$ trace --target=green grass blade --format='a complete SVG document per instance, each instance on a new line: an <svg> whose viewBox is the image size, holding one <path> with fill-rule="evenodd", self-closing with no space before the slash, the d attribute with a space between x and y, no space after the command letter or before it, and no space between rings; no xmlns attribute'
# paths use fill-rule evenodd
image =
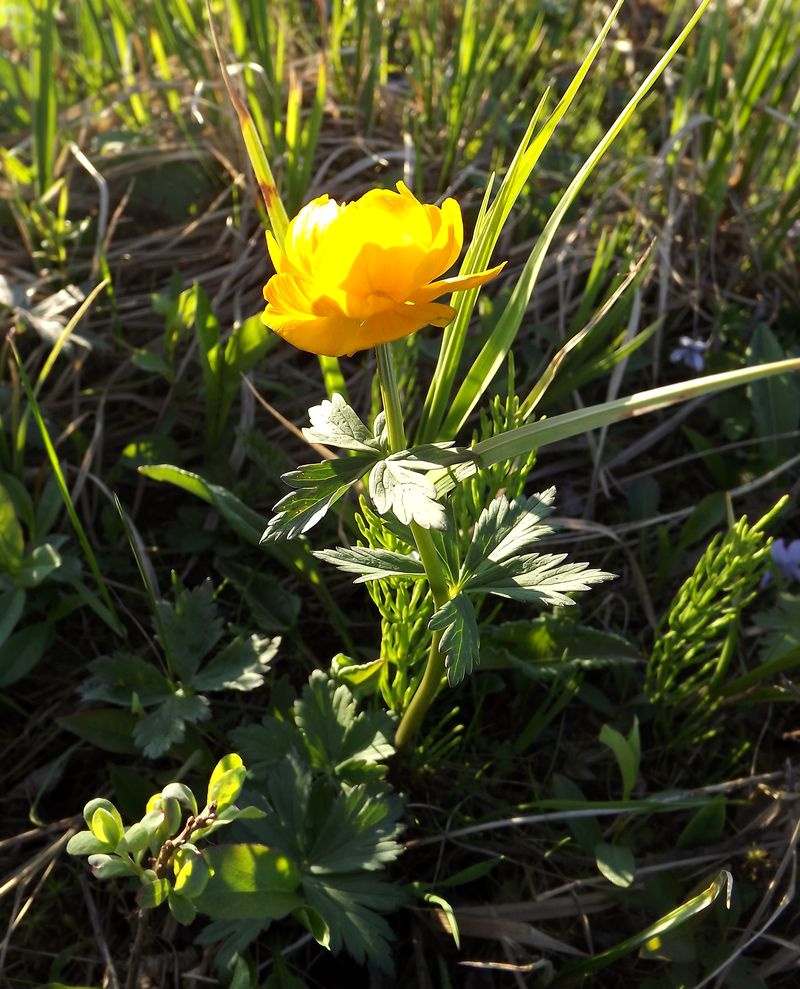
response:
<svg viewBox="0 0 800 989"><path fill-rule="evenodd" d="M589 321L586 326L567 341L554 356L534 387L520 406L520 412L526 420L534 411L557 374L559 368L570 352L582 342L613 308L639 276L648 261L655 242L653 242L639 261L631 270L624 280Z"/></svg>
<svg viewBox="0 0 800 989"><path fill-rule="evenodd" d="M40 407L24 366L15 345L11 342L12 350L32 413L40 431L45 449L67 512L94 578L104 604L113 620L112 627L117 634L124 635L124 630L101 572L93 549L75 508L54 447L42 415Z"/></svg>
<svg viewBox="0 0 800 989"><path fill-rule="evenodd" d="M31 77L33 104L33 144L37 195L42 196L52 184L55 146L57 103L57 90L55 72L55 51L56 37L55 14L55 0L36 0L35 13L35 38L31 61Z"/></svg>
<svg viewBox="0 0 800 989"><path fill-rule="evenodd" d="M724 892L729 907L731 890L733 882L732 875L724 869L716 877L709 886L662 917L653 924L624 941L589 959L567 963L561 970L554 985L571 984L579 982L592 973L604 968L621 958L635 951L651 940L670 933L680 927L692 917L706 909Z"/></svg>
<svg viewBox="0 0 800 989"><path fill-rule="evenodd" d="M623 0L618 0L563 96L538 132L536 127L548 95L546 91L535 110L491 207L485 208L488 198L484 201L473 239L467 250L460 274L474 273L487 267L490 257L512 208L537 162L550 140L557 126L571 105L603 44ZM436 369L426 398L418 432L418 442L428 442L446 435L441 425L446 415L468 328L479 290L475 289L454 295L452 302L457 310L456 318L445 331Z"/></svg>
<svg viewBox="0 0 800 989"><path fill-rule="evenodd" d="M701 17L711 0L702 0L701 4L589 156L570 184L553 212L528 259L507 306L494 329L489 340L479 354L451 405L441 430L441 436L454 437L460 431L469 415L503 363L517 333L532 294L547 251L564 216L597 165L658 79Z"/></svg>
<svg viewBox="0 0 800 989"><path fill-rule="evenodd" d="M210 5L210 0L206 0L206 10L216 55L228 96L235 111L246 148L267 212L272 230L279 244L283 244L288 224L288 217L282 201L265 151L260 139L254 122L246 106L235 91L225 64Z"/></svg>
<svg viewBox="0 0 800 989"><path fill-rule="evenodd" d="M589 431L665 408L683 401L773 376L800 371L800 357L703 377L695 380L676 383L524 425L476 444L471 450L476 460L436 475L436 488L439 496L450 490L460 481L476 473L480 467L486 467L527 454L546 445L576 436Z"/></svg>

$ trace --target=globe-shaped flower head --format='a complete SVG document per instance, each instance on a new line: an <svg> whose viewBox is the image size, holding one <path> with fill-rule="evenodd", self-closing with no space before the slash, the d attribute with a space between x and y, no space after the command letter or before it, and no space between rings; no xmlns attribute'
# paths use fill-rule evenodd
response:
<svg viewBox="0 0 800 989"><path fill-rule="evenodd" d="M453 307L434 301L446 293L478 287L497 275L504 265L463 277L440 278L456 261L463 245L463 227L460 207L454 199L447 198L440 207L421 204L401 181L396 192L374 189L355 201L340 206L325 194L306 205L290 223L282 248L268 231L266 243L276 271L263 290L268 304L262 316L264 323L297 348L320 355L341 356L407 336L426 325L445 326L456 316Z"/></svg>

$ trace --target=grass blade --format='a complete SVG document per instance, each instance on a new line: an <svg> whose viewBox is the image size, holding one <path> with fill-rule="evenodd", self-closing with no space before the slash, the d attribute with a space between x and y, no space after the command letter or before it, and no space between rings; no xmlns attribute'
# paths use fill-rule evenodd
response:
<svg viewBox="0 0 800 989"><path fill-rule="evenodd" d="M40 431L45 449L67 512L97 585L99 592L113 622L112 628L119 634L124 636L124 630L101 572L93 549L75 508L54 447L42 415L40 407L24 366L15 345L12 340L11 347L32 413Z"/></svg>
<svg viewBox="0 0 800 989"><path fill-rule="evenodd" d="M656 82L703 14L711 0L702 0L701 4L597 145L571 182L552 214L528 259L507 306L487 342L475 361L451 405L441 430L443 436L453 437L460 431L469 415L503 363L515 338L534 289L543 261L562 219L595 168Z"/></svg>
<svg viewBox="0 0 800 989"><path fill-rule="evenodd" d="M573 437L600 427L655 411L686 400L777 375L800 371L800 357L768 364L740 369L660 387L615 400L527 424L477 443L472 449L475 460L441 473L437 472L435 480L439 497L450 490L459 482L475 474L478 470L528 453L549 444Z"/></svg>
<svg viewBox="0 0 800 989"><path fill-rule="evenodd" d="M460 274L474 273L487 267L492 252L511 210L531 172L578 92L613 23L622 1L618 0L563 96L538 132L534 133L548 95L547 91L537 106L492 205L486 209L488 194L484 201L473 239L467 250ZM445 331L436 369L425 402L418 433L418 442L426 442L446 436L441 424L445 417L461 357L469 323L478 295L478 288L468 292L455 294L452 301L458 311L455 320Z"/></svg>
<svg viewBox="0 0 800 989"><path fill-rule="evenodd" d="M55 46L56 38L55 15L55 0L36 0L35 15L35 39L31 61L31 76L33 103L33 143L37 193L40 197L48 190L53 180L57 103L57 94L55 72Z"/></svg>
<svg viewBox="0 0 800 989"><path fill-rule="evenodd" d="M570 984L580 981L588 975L605 967L636 950L651 940L674 931L698 913L706 909L724 892L729 907L733 879L730 872L723 870L716 877L709 886L662 917L653 924L617 945L589 959L569 963L562 969L557 978L555 984Z"/></svg>

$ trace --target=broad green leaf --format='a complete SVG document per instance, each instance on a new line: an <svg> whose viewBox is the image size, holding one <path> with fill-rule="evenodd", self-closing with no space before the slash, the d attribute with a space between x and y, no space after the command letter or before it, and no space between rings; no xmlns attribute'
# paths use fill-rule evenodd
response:
<svg viewBox="0 0 800 989"><path fill-rule="evenodd" d="M217 812L224 810L226 806L234 802L238 796L246 776L246 770L240 756L236 753L232 753L223 757L217 764L212 772L209 782L206 801L207 807L213 802L217 803Z"/></svg>
<svg viewBox="0 0 800 989"><path fill-rule="evenodd" d="M125 877L134 875L135 871L132 865L125 861L117 857L105 854L94 854L89 856L88 863L92 870L94 877L100 879L109 879Z"/></svg>
<svg viewBox="0 0 800 989"><path fill-rule="evenodd" d="M197 915L197 910L193 902L185 896L179 894L174 891L169 891L167 899L170 911L180 925L188 925L192 923Z"/></svg>
<svg viewBox="0 0 800 989"><path fill-rule="evenodd" d="M448 685L454 686L461 682L478 664L480 657L480 639L474 607L465 593L459 593L434 614L429 623L429 629L434 632L438 631L442 633L439 648L445 655Z"/></svg>
<svg viewBox="0 0 800 989"><path fill-rule="evenodd" d="M24 557L14 574L14 582L19 587L30 589L38 586L52 573L62 565L62 559L56 548L47 542L32 549L30 553Z"/></svg>
<svg viewBox="0 0 800 989"><path fill-rule="evenodd" d="M363 870L374 871L382 868L402 854L402 846L395 840L401 829L399 822L404 805L400 798L376 792L366 784L360 784L347 791L340 792L331 801L323 818L314 823L315 832L308 848L308 860L313 874L346 873ZM315 787L316 795L322 787L321 783Z"/></svg>
<svg viewBox="0 0 800 989"><path fill-rule="evenodd" d="M283 721L266 714L260 724L252 724L232 729L230 733L231 740L244 754L249 768L255 772L261 772L280 761L292 750L301 751L303 747L302 736L296 726L290 721Z"/></svg>
<svg viewBox="0 0 800 989"><path fill-rule="evenodd" d="M41 660L54 639L54 630L52 625L45 622L35 624L14 632L0 647L0 689L9 686L28 674Z"/></svg>
<svg viewBox="0 0 800 989"><path fill-rule="evenodd" d="M386 659L382 657L363 664L355 663L340 654L335 658L336 664L336 679L356 688L376 688L387 663Z"/></svg>
<svg viewBox="0 0 800 989"><path fill-rule="evenodd" d="M206 849L205 855L213 874L201 895L194 900L195 906L202 912L212 917L237 919L260 918L280 919L303 904L297 893L300 877L298 870L288 857L273 849L261 844L231 844Z"/></svg>
<svg viewBox="0 0 800 989"><path fill-rule="evenodd" d="M0 647L6 641L13 631L24 610L27 595L23 589L15 588L0 592Z"/></svg>
<svg viewBox="0 0 800 989"><path fill-rule="evenodd" d="M203 892L211 876L211 870L202 853L196 852L187 852L183 847L175 856L175 871L174 892L190 899L194 899Z"/></svg>
<svg viewBox="0 0 800 989"><path fill-rule="evenodd" d="M358 584L388 577L402 577L414 579L421 579L425 577L424 567L418 558L388 550L362 547L339 548L328 550L314 551L315 557L333 565L344 572L358 574L354 583Z"/></svg>
<svg viewBox="0 0 800 989"><path fill-rule="evenodd" d="M84 819L89 827L91 827L91 822L94 815L98 809L102 809L112 816L121 831L123 827L121 815L113 803L105 798L100 797L96 797L87 802L83 809L83 813Z"/></svg>
<svg viewBox="0 0 800 989"><path fill-rule="evenodd" d="M24 549L24 538L21 526L18 521L13 501L5 486L0 483L0 572L14 574L22 561Z"/></svg>
<svg viewBox="0 0 800 989"><path fill-rule="evenodd" d="M166 900L171 888L168 879L156 879L140 887L136 895L136 899L140 908L145 909L153 909L157 907Z"/></svg>
<svg viewBox="0 0 800 989"><path fill-rule="evenodd" d="M358 965L368 960L387 972L391 970L391 956L388 944L394 939L391 929L381 914L393 910L402 902L403 896L398 888L367 872L339 875L310 875L303 878L302 888L309 905L325 920L330 932L330 947L335 953L343 947Z"/></svg>
<svg viewBox="0 0 800 989"><path fill-rule="evenodd" d="M191 590L178 586L175 593L175 602L157 601L155 606L158 614L157 630L171 668L184 684L191 684L194 675L203 658L210 653L223 635L223 623L214 601L214 587L207 578L203 583Z"/></svg>
<svg viewBox="0 0 800 989"><path fill-rule="evenodd" d="M418 473L390 460L381 460L373 468L369 476L369 495L378 514L383 515L392 512L402 524L409 525L413 522L424 528L444 530L447 526L446 509L437 499L436 487L427 475Z"/></svg>
<svg viewBox="0 0 800 989"><path fill-rule="evenodd" d="M97 837L90 831L81 831L71 837L66 847L67 853L73 855L89 855L106 852L113 850L111 843L103 841Z"/></svg>
<svg viewBox="0 0 800 989"><path fill-rule="evenodd" d="M89 825L92 833L98 840L106 844L112 848L116 848L123 835L123 830L115 817L103 807L99 807L94 811Z"/></svg>
<svg viewBox="0 0 800 989"><path fill-rule="evenodd" d="M605 842L599 842L595 847L595 858L598 869L610 882L619 887L626 888L630 886L635 877L635 859L629 848L621 845L612 845Z"/></svg>
<svg viewBox="0 0 800 989"><path fill-rule="evenodd" d="M697 810L678 837L675 847L681 850L713 845L722 839L725 826L727 801L724 795L720 794L713 798L704 806Z"/></svg>
<svg viewBox="0 0 800 989"><path fill-rule="evenodd" d="M633 727L627 738L608 724L603 725L598 739L613 752L621 772L623 784L623 799L628 801L638 778L641 755L638 720L634 715Z"/></svg>
<svg viewBox="0 0 800 989"><path fill-rule="evenodd" d="M179 782L172 782L162 789L161 793L162 799L167 800L171 799L175 800L193 815L197 816L198 808L196 799L190 788L184 784Z"/></svg>
<svg viewBox="0 0 800 989"><path fill-rule="evenodd" d="M303 435L309 443L316 443L365 453L382 455L383 447L340 394L334 394L331 399L309 409L310 428L303 428Z"/></svg>
<svg viewBox="0 0 800 989"><path fill-rule="evenodd" d="M118 853L127 852L136 855L148 848L157 833L164 823L165 817L163 810L151 810L139 821L127 828L123 837L117 847Z"/></svg>
<svg viewBox="0 0 800 989"><path fill-rule="evenodd" d="M138 656L117 653L93 661L87 665L93 676L81 686L81 695L87 700L97 700L128 707L132 705L134 694L142 705L148 706L167 698L172 692L168 681L152 662L147 661Z"/></svg>

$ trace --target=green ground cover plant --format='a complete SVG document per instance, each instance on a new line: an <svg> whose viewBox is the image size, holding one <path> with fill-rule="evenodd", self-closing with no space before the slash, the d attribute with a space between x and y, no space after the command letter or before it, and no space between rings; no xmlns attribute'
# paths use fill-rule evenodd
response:
<svg viewBox="0 0 800 989"><path fill-rule="evenodd" d="M800 20L795 0L740 5L540 3L198 0L1 3L0 304L4 325L0 398L0 677L6 808L0 846L0 972L10 986L138 988L166 984L299 989L303 986L792 986L797 972L793 791L800 568L796 502L800 436L797 131Z"/></svg>

